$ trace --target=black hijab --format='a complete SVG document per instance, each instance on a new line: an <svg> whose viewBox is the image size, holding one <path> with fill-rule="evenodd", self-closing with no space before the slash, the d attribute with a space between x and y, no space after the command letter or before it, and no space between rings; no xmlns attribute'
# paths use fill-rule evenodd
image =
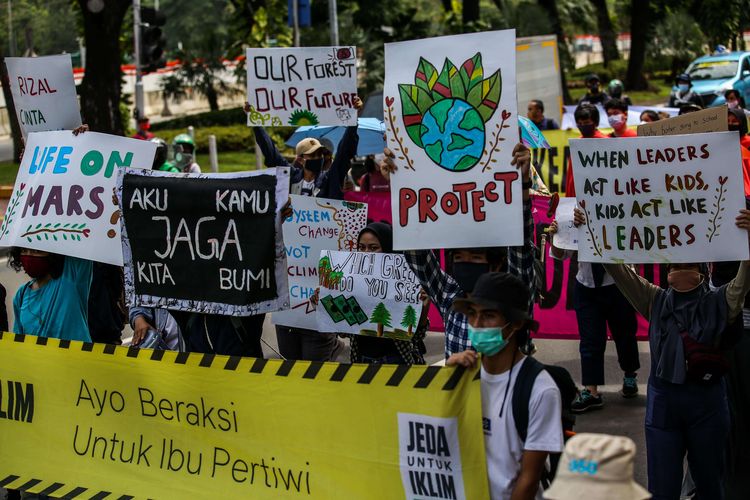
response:
<svg viewBox="0 0 750 500"><path fill-rule="evenodd" d="M391 225L381 222L372 222L365 227L359 234L357 239L358 243L363 234L367 232L374 234L378 239L383 253L393 253L393 234Z"/></svg>

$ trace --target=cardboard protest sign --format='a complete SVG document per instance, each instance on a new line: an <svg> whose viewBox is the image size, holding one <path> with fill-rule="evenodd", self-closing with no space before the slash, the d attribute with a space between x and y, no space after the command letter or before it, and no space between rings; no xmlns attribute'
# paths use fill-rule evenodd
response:
<svg viewBox="0 0 750 500"><path fill-rule="evenodd" d="M60 130L72 130L82 124L77 98L70 54L49 56L21 58L10 57L5 59L13 101L21 130L25 139L32 132Z"/></svg>
<svg viewBox="0 0 750 500"><path fill-rule="evenodd" d="M275 48L264 49L247 48L247 100L251 107L248 117L249 126L357 125L357 115L353 100L357 93L356 47L335 47Z"/></svg>
<svg viewBox="0 0 750 500"><path fill-rule="evenodd" d="M288 197L289 168L281 168L230 174L176 174L158 171L126 169L118 180L118 194L122 210L122 245L125 258L125 289L128 305L156 307L213 314L245 316L280 310L289 306L286 276L286 262L280 229L280 211Z"/></svg>
<svg viewBox="0 0 750 500"><path fill-rule="evenodd" d="M579 202L589 223L579 231L579 261L640 263L699 262L746 260L748 256L748 234L734 225L734 217L745 207L739 146L736 132L601 140L589 139L570 140L576 190Z"/></svg>
<svg viewBox="0 0 750 500"><path fill-rule="evenodd" d="M121 266L123 262L120 239L119 211L114 196L118 171L122 167L151 167L157 145L150 142L124 138L100 133L88 132L75 136L70 131L35 132L29 135L13 191L0 230L0 247L18 246L62 254Z"/></svg>
<svg viewBox="0 0 750 500"><path fill-rule="evenodd" d="M318 264L322 250L334 250L355 251L357 247L357 237L366 224L367 218L367 204L296 195L290 195L293 211L291 216L287 218L282 226L286 253L290 302L290 310L274 313L273 320L274 324L317 330L316 308L309 301L319 284L318 275Z"/></svg>
<svg viewBox="0 0 750 500"><path fill-rule="evenodd" d="M521 175L511 164L513 146L519 141L516 108L515 68L515 30L492 32L476 33L389 44L385 45L386 77L384 92L385 118L389 148L395 152L398 172L391 176L392 210L394 225L394 249L411 249L458 248L523 244Z"/></svg>
<svg viewBox="0 0 750 500"><path fill-rule="evenodd" d="M553 245L558 248L566 250L578 250L578 237L579 229L573 225L574 209L576 206L576 199L567 197L565 198L560 198L555 215L555 219L558 225L558 231L553 238Z"/></svg>
<svg viewBox="0 0 750 500"><path fill-rule="evenodd" d="M728 115L726 106L719 106L674 117L649 123L639 125L637 131L639 136L654 136L677 135L700 133L719 132L723 132L728 130Z"/></svg>
<svg viewBox="0 0 750 500"><path fill-rule="evenodd" d="M421 286L402 255L398 254L322 251L318 268L320 284L319 301L317 309L318 328L320 332L347 333L404 340L410 340L415 332L421 314L422 304L419 298Z"/></svg>

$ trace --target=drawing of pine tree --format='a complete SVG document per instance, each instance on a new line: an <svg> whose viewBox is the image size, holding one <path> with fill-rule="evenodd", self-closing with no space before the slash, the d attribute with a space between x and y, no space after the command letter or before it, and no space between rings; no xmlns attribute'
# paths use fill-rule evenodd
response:
<svg viewBox="0 0 750 500"><path fill-rule="evenodd" d="M400 325L408 329L407 335L412 336L413 332L413 328L417 326L417 321L416 310L410 305L408 305L404 312L404 314Z"/></svg>
<svg viewBox="0 0 750 500"><path fill-rule="evenodd" d="M391 314L386 307L381 301L375 308L370 319L371 322L378 325L377 330L377 336L382 338L384 331L384 327L392 327L391 322Z"/></svg>

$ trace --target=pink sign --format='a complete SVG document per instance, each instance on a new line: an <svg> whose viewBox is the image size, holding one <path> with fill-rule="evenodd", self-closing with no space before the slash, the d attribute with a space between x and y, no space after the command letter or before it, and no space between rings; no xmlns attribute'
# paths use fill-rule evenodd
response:
<svg viewBox="0 0 750 500"><path fill-rule="evenodd" d="M534 337L543 338L578 339L578 329L573 300L573 295L575 287L575 276L578 264L575 256L570 259L562 261L554 259L550 256L550 246L548 243L545 247L545 289L537 291L542 297L534 307L534 317L540 324L540 329ZM549 197L533 196L532 214L535 224L535 233L537 245L541 243L541 236L553 219L547 215L549 207ZM650 281L658 284L666 281L666 276L661 280L655 280L654 275L659 275L660 270L658 265L644 265L639 267L638 272ZM642 316L638 315L639 328L637 335L639 339L644 340L648 338L648 324Z"/></svg>

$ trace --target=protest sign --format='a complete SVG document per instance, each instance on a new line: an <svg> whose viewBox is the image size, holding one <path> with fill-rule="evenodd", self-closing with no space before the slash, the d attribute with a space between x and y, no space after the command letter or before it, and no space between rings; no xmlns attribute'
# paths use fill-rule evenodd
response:
<svg viewBox="0 0 750 500"><path fill-rule="evenodd" d="M318 264L322 250L334 250L355 251L357 247L357 237L366 224L367 218L367 204L296 195L290 195L293 212L282 225L287 262L290 303L290 310L273 313L273 324L316 330L317 326L316 311L310 300L319 284L318 275Z"/></svg>
<svg viewBox="0 0 750 500"><path fill-rule="evenodd" d="M744 260L748 258L747 232L734 226L734 216L745 207L739 146L736 132L602 140L580 139L571 140L571 153L578 200L586 216L587 225L579 231L579 260L585 262L619 262L636 263L659 262L694 262Z"/></svg>
<svg viewBox="0 0 750 500"><path fill-rule="evenodd" d="M5 58L9 81L18 120L24 139L32 132L60 130L72 130L82 124L77 98L70 54L22 58L12 57Z"/></svg>
<svg viewBox="0 0 750 500"><path fill-rule="evenodd" d="M402 254L397 254L324 251L320 254L318 270L320 284L318 312L318 330L324 332L347 333L404 340L410 340L415 332L421 314L422 304L419 298L421 287Z"/></svg>
<svg viewBox="0 0 750 500"><path fill-rule="evenodd" d="M476 370L449 367L346 364L250 358L141 349L0 333L0 486L63 498L176 498L330 499L437 498L469 499L489 498L481 420L480 382ZM334 447L329 433L320 431L337 421Z"/></svg>
<svg viewBox="0 0 750 500"><path fill-rule="evenodd" d="M638 137L680 135L687 134L717 132L723 132L728 130L728 115L726 106L718 106L654 122L638 125Z"/></svg>
<svg viewBox="0 0 750 500"><path fill-rule="evenodd" d="M270 48L266 49L248 48L246 53L247 75L247 92L250 109L248 116L248 126L357 125L357 112L354 106L354 98L357 94L356 47L338 47Z"/></svg>
<svg viewBox="0 0 750 500"><path fill-rule="evenodd" d="M578 269L577 253L573 252L569 259L559 260L551 256L552 245L546 243L544 250L542 285L537 291L539 300L534 304L534 318L540 322L539 330L534 334L534 338L563 339L579 339L578 324L575 309L575 291L577 284L576 276ZM532 195L532 212L534 220L535 240L538 248L542 249L541 238L554 218L549 214L550 198L544 196ZM665 287L667 286L667 267L656 264L635 265L636 272L650 282ZM641 316L637 314L638 328L636 335L639 340L648 340L648 322Z"/></svg>
<svg viewBox="0 0 750 500"><path fill-rule="evenodd" d="M411 249L458 248L523 244L521 184L520 172L511 165L513 147L518 141L515 77L515 30L476 33L389 44L385 45L386 73L384 92L385 118L389 148L395 152L398 172L391 177L394 248L398 250Z"/></svg>
<svg viewBox="0 0 750 500"><path fill-rule="evenodd" d="M245 316L269 312L289 307L285 260L279 212L288 199L289 168L280 168L230 174L176 174L158 171L126 169L118 179L118 194L122 211L122 249L125 260L125 290L129 305L164 308L215 314Z"/></svg>
<svg viewBox="0 0 750 500"><path fill-rule="evenodd" d="M114 195L118 171L122 167L151 167L156 147L154 143L87 131L75 137L70 131L35 132L29 135L13 191L0 230L0 247L19 246L121 266L123 264L120 237L119 212Z"/></svg>
<svg viewBox="0 0 750 500"><path fill-rule="evenodd" d="M575 198L560 198L557 209L555 213L555 220L557 221L558 231L553 238L553 243L555 247L566 250L578 250L578 236L579 230L573 225L574 209L576 206L576 202Z"/></svg>

